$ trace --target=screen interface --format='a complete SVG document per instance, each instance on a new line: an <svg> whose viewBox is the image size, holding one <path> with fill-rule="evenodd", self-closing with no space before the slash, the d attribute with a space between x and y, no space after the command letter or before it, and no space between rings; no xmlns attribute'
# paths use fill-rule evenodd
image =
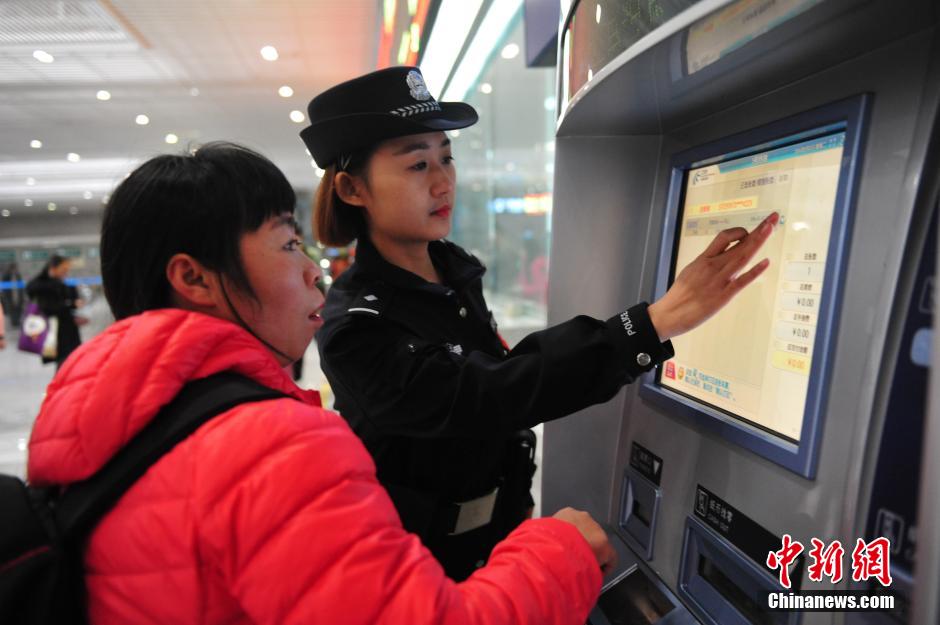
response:
<svg viewBox="0 0 940 625"><path fill-rule="evenodd" d="M771 263L767 270L721 311L693 331L672 339L676 356L659 367L659 382L664 386L796 443L802 428L820 304L841 165L845 132L835 132L756 152L687 171L684 183L684 197L679 213L672 279L702 252L720 230L738 226L751 230L773 211L780 213L780 224L752 261L752 266L767 256Z"/></svg>

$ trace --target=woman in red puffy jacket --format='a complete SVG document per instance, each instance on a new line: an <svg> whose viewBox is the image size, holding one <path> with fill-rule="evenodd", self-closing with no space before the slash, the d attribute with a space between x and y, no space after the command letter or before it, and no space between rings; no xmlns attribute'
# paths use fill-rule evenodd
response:
<svg viewBox="0 0 940 625"><path fill-rule="evenodd" d="M153 465L102 520L88 539L85 561L90 623L274 623L371 623L583 623L599 592L602 569L612 566L613 553L603 531L587 514L567 509L550 518L526 521L496 548L488 564L463 583L453 583L416 537L405 532L364 448L340 417L320 407L318 394L296 388L283 367L301 357L321 322L320 269L302 251L293 220L294 193L281 172L261 155L231 144L210 144L189 155L156 157L139 167L113 193L105 214L100 251L105 292L118 323L74 353L51 382L30 442L28 476L35 485L67 485L93 475L190 381L224 371L234 371L291 397L237 406L214 418Z"/></svg>

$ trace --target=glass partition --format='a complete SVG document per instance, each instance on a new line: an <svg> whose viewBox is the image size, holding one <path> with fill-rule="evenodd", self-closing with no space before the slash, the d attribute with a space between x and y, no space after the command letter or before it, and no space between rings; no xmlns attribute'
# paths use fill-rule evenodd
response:
<svg viewBox="0 0 940 625"><path fill-rule="evenodd" d="M457 204L450 238L476 255L488 268L483 282L486 296L504 338L512 345L527 333L545 326L554 153L554 68L529 68L525 67L523 22L520 14L493 48L479 77L464 98L479 111L480 120L475 126L452 133L458 176Z"/></svg>

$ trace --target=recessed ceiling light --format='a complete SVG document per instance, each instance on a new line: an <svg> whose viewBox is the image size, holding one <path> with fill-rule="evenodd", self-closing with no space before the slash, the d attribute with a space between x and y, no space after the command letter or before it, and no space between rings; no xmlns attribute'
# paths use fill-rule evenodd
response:
<svg viewBox="0 0 940 625"><path fill-rule="evenodd" d="M520 49L518 45L514 43L510 43L503 48L501 52L501 57L504 59L512 59L518 56Z"/></svg>
<svg viewBox="0 0 940 625"><path fill-rule="evenodd" d="M458 138L460 135L461 134L459 130L453 130L449 133L452 138Z"/></svg>
<svg viewBox="0 0 940 625"><path fill-rule="evenodd" d="M480 91L485 94L489 94L492 93L493 89L492 85L489 83L484 82L480 86Z"/></svg>
<svg viewBox="0 0 940 625"><path fill-rule="evenodd" d="M33 200L28 198L24 200L24 206L29 207L33 206Z"/></svg>
<svg viewBox="0 0 940 625"><path fill-rule="evenodd" d="M287 85L283 85L278 89L278 93L281 97L288 98L294 95L294 91L291 87Z"/></svg>
<svg viewBox="0 0 940 625"><path fill-rule="evenodd" d="M29 186L34 186L36 182L35 178L31 177L27 177L26 180L26 184Z"/></svg>
<svg viewBox="0 0 940 625"><path fill-rule="evenodd" d="M5 218L10 216L11 214L11 212L7 209L2 209L4 210L0 211L0 215Z"/></svg>
<svg viewBox="0 0 940 625"><path fill-rule="evenodd" d="M48 211L53 212L57 210L57 205L53 202L48 202L47 207Z"/></svg>
<svg viewBox="0 0 940 625"><path fill-rule="evenodd" d="M89 190L85 190L82 195L84 199L89 200L93 198L93 193Z"/></svg>
<svg viewBox="0 0 940 625"><path fill-rule="evenodd" d="M301 123L305 121L305 117L302 111L296 110L291 111L289 116L292 121L296 123Z"/></svg>
<svg viewBox="0 0 940 625"><path fill-rule="evenodd" d="M320 267L324 269L328 269L330 266L330 261L326 258L322 258L319 263Z"/></svg>
<svg viewBox="0 0 940 625"><path fill-rule="evenodd" d="M34 139L30 141L30 147L34 149L38 149L42 147L43 143L39 140Z"/></svg>
<svg viewBox="0 0 940 625"><path fill-rule="evenodd" d="M200 95L200 91L197 87L192 87L189 91L190 96L195 97L199 96Z"/></svg>
<svg viewBox="0 0 940 625"><path fill-rule="evenodd" d="M109 91L105 90L99 90L96 94L97 99L102 101L106 101L111 99L111 95Z"/></svg>
<svg viewBox="0 0 940 625"><path fill-rule="evenodd" d="M276 48L272 46L265 46L261 48L260 53L263 59L269 61L274 61L280 57Z"/></svg>
<svg viewBox="0 0 940 625"><path fill-rule="evenodd" d="M177 135L173 133L168 133L165 137L165 142L168 144L175 144L177 143L179 139Z"/></svg>
<svg viewBox="0 0 940 625"><path fill-rule="evenodd" d="M149 124L150 119L147 115L141 114L135 118L135 120L136 124L141 125L145 125Z"/></svg>
<svg viewBox="0 0 940 625"><path fill-rule="evenodd" d="M69 162L71 162L75 163L80 161L81 159L80 155L76 153L72 152L69 152L66 157Z"/></svg>
<svg viewBox="0 0 940 625"><path fill-rule="evenodd" d="M74 215L78 214L79 210L77 206L70 206L69 211L70 215Z"/></svg>
<svg viewBox="0 0 940 625"><path fill-rule="evenodd" d="M38 61L44 63L51 63L55 60L52 55L42 50L37 50L33 52L33 57Z"/></svg>

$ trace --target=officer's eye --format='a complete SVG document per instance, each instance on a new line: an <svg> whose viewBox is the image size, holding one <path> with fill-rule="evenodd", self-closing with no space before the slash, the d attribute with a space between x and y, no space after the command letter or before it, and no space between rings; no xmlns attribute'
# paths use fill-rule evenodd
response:
<svg viewBox="0 0 940 625"><path fill-rule="evenodd" d="M410 167L410 169L417 171L422 171L426 169L427 167L427 163L426 161L422 161Z"/></svg>
<svg viewBox="0 0 940 625"><path fill-rule="evenodd" d="M443 158L443 163L446 165L450 165L454 163L455 159L453 156L448 155Z"/></svg>
<svg viewBox="0 0 940 625"><path fill-rule="evenodd" d="M291 251L295 251L302 248L303 242L298 238L292 239L284 246L286 250Z"/></svg>

